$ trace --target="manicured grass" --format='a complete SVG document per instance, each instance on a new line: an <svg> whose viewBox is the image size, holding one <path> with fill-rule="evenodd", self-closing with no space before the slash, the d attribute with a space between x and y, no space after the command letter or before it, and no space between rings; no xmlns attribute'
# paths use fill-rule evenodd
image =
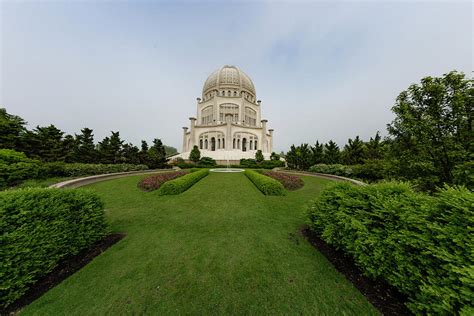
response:
<svg viewBox="0 0 474 316"><path fill-rule="evenodd" d="M98 183L89 187L101 195L105 202L107 215L114 232L126 232L127 237L98 257L85 267L26 308L24 314L46 315L137 314L159 315L178 314L269 314L344 315L369 315L378 313L366 300L330 263L299 235L298 230L305 222L305 212L310 202L328 181L311 177L303 177L306 186L285 196L264 196L242 173L232 174L212 173L184 193L174 196L159 196L155 192L143 192L136 187L141 176L135 176Z"/></svg>

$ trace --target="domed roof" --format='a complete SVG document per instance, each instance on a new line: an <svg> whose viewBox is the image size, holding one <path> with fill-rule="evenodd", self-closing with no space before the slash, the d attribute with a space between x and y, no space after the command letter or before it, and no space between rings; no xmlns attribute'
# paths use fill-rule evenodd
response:
<svg viewBox="0 0 474 316"><path fill-rule="evenodd" d="M249 76L235 66L226 65L215 71L209 76L205 82L203 89L203 94L207 93L210 90L217 90L222 87L223 88L238 88L253 94L254 98L256 95L255 88L253 83Z"/></svg>

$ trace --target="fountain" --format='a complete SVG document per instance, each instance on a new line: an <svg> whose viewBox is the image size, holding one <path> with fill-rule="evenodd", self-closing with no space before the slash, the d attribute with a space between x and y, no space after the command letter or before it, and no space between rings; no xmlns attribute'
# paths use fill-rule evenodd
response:
<svg viewBox="0 0 474 316"><path fill-rule="evenodd" d="M228 173L232 173L243 172L244 170L245 169L231 168L230 165L230 161L227 156L226 163L226 168L218 168L210 169L210 172L215 172Z"/></svg>

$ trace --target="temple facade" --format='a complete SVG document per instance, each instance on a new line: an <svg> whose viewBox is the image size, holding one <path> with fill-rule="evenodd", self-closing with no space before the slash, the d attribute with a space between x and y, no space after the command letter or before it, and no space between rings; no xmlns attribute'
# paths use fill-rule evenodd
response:
<svg viewBox="0 0 474 316"><path fill-rule="evenodd" d="M261 101L257 99L255 87L250 77L235 66L226 65L215 71L205 81L201 98L197 98L197 116L189 118L190 122L190 127L183 127L183 134L182 153L171 158L180 157L188 161L190 151L196 145L201 150L201 157L210 157L221 163L227 161L236 162L243 158L255 158L256 150L262 150L264 158L268 160L273 149L273 129L267 129L267 120L261 118Z"/></svg>

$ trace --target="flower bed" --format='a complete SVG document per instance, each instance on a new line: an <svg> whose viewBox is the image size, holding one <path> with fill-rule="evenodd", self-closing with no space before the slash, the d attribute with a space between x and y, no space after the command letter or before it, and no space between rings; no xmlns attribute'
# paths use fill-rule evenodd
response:
<svg viewBox="0 0 474 316"><path fill-rule="evenodd" d="M162 184L170 180L172 180L185 175L189 172L186 171L177 171L173 172L168 172L162 173L147 177L141 180L138 184L138 188L139 188L144 191L150 192L156 190L160 188Z"/></svg>
<svg viewBox="0 0 474 316"><path fill-rule="evenodd" d="M278 181L261 173L254 170L250 170L246 169L244 173L264 195L272 195L281 196L286 194L285 190L282 184Z"/></svg>
<svg viewBox="0 0 474 316"><path fill-rule="evenodd" d="M284 188L288 190L296 190L304 186L304 182L303 181L300 177L283 173L281 173L270 171L265 171L267 172L263 172L263 174L272 178L278 181L283 184Z"/></svg>

